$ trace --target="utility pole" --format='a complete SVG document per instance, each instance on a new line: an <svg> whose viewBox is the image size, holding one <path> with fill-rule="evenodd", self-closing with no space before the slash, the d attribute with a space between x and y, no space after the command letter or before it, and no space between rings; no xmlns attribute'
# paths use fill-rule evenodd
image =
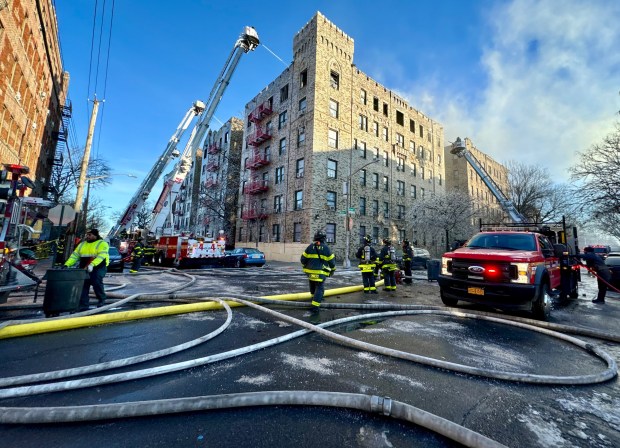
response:
<svg viewBox="0 0 620 448"><path fill-rule="evenodd" d="M75 235L78 229L81 218L82 201L84 189L84 185L86 180L89 161L95 127L99 104L100 102L95 98L93 102L93 107L90 119L85 148L82 161L75 202L73 207L75 211L75 218L67 233L68 238L66 238L66 258L73 252L75 245Z"/></svg>

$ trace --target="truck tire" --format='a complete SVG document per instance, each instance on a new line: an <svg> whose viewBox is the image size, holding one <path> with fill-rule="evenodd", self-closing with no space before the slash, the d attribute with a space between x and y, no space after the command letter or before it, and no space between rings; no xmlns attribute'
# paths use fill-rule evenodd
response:
<svg viewBox="0 0 620 448"><path fill-rule="evenodd" d="M579 297L578 284L578 275L579 274L575 273L572 275L571 282L571 289L569 295L569 297L574 299Z"/></svg>
<svg viewBox="0 0 620 448"><path fill-rule="evenodd" d="M540 285L536 298L532 302L531 311L535 319L543 320L547 320L550 315L552 300L549 291L549 286L546 281Z"/></svg>
<svg viewBox="0 0 620 448"><path fill-rule="evenodd" d="M449 307L453 307L457 305L458 301L458 299L450 298L445 296L442 289L440 289L440 297L444 305Z"/></svg>

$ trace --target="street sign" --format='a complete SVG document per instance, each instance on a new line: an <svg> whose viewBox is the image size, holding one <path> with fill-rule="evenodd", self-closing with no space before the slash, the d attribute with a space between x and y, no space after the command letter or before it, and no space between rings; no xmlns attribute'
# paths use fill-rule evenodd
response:
<svg viewBox="0 0 620 448"><path fill-rule="evenodd" d="M355 212L355 207L350 207L349 210L349 212Z"/></svg>
<svg viewBox="0 0 620 448"><path fill-rule="evenodd" d="M36 197L22 197L21 200L23 204L28 205L42 206L49 207L53 207L55 203L52 201Z"/></svg>
<svg viewBox="0 0 620 448"><path fill-rule="evenodd" d="M48 219L55 225L60 225L67 224L74 220L75 216L75 210L69 205L60 205L60 204L50 209L48 215Z"/></svg>
<svg viewBox="0 0 620 448"><path fill-rule="evenodd" d="M341 216L345 216L347 213L346 211L342 210L337 213Z"/></svg>

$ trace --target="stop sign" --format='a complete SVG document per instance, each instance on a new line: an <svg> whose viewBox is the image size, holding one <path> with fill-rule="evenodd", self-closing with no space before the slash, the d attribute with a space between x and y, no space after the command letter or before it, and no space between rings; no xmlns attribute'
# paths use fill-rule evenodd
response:
<svg viewBox="0 0 620 448"><path fill-rule="evenodd" d="M48 215L48 219L55 225L60 225L67 224L74 220L75 216L75 210L69 205L61 205L59 204L49 210Z"/></svg>

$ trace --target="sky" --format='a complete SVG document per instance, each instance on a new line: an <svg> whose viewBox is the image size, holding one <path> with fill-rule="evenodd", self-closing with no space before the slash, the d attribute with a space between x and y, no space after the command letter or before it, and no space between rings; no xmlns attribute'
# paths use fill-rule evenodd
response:
<svg viewBox="0 0 620 448"><path fill-rule="evenodd" d="M568 168L576 162L579 151L584 151L612 131L620 110L620 4L619 0L382 0L344 0L291 2L264 0L258 3L200 0L76 0L55 2L64 68L70 74L69 97L73 104L74 144L84 146L93 98L101 100L91 156L106 160L114 173L110 185L90 191L108 206L108 216L125 210L130 199L165 148L188 108L196 99L205 101L245 25L255 26L262 45L242 57L210 126L215 129L232 116L242 117L245 105L292 62L292 37L319 11L355 41L354 64L362 71L408 101L410 105L444 125L445 142L469 136L476 147L502 163L514 160L547 168L556 182L569 182ZM149 198L154 202L161 191L161 180ZM138 178L121 175L131 173Z"/></svg>

